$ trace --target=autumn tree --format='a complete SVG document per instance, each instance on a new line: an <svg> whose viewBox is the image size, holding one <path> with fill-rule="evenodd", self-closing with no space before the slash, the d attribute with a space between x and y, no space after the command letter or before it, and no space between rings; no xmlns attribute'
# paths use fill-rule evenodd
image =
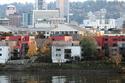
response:
<svg viewBox="0 0 125 83"><path fill-rule="evenodd" d="M115 64L117 66L121 63L122 59L122 56L118 53L117 53L114 55L109 56L111 57L111 62Z"/></svg>
<svg viewBox="0 0 125 83"><path fill-rule="evenodd" d="M30 42L28 51L28 55L31 57L35 55L37 55L37 48L35 40L34 40Z"/></svg>
<svg viewBox="0 0 125 83"><path fill-rule="evenodd" d="M46 40L41 44L43 44L39 49L39 53L43 54L44 55L50 55L51 49L50 50L50 45L51 41L50 40Z"/></svg>

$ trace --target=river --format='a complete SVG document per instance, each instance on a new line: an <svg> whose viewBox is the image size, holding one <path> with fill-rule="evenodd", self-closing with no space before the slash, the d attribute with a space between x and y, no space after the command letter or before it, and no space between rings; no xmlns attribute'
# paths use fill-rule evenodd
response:
<svg viewBox="0 0 125 83"><path fill-rule="evenodd" d="M110 73L103 73L89 72L91 73L84 72L83 74L79 74L78 72L78 75L75 71L75 73L71 73L63 72L53 73L52 71L50 72L46 73L48 72L1 72L0 75L0 83L125 83L125 75L121 74L123 75L120 74Z"/></svg>

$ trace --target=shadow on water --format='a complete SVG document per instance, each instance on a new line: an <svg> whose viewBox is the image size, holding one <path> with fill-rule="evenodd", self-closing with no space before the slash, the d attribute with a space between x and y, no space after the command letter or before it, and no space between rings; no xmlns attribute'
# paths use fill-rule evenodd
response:
<svg viewBox="0 0 125 83"><path fill-rule="evenodd" d="M80 73L82 72L76 71L71 71L72 73L69 72L57 71L57 73L54 73L51 71L52 72L48 71L44 71L46 72L1 72L0 75L0 83L125 83L125 76L124 74L122 75L114 73L103 73L89 72L85 72L81 74Z"/></svg>

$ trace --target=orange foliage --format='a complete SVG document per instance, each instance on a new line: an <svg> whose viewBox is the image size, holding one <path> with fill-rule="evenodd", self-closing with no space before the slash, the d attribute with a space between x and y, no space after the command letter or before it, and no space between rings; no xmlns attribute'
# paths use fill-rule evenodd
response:
<svg viewBox="0 0 125 83"><path fill-rule="evenodd" d="M50 53L50 49L49 44L50 46L51 42L50 40L45 40L47 41L44 41L43 45L40 49L39 47L39 52L45 55L49 55Z"/></svg>
<svg viewBox="0 0 125 83"><path fill-rule="evenodd" d="M122 60L122 56L121 55L117 53L116 55L112 55L111 57L111 61L116 64L117 67L121 62Z"/></svg>
<svg viewBox="0 0 125 83"><path fill-rule="evenodd" d="M30 80L25 83L38 83L38 81Z"/></svg>
<svg viewBox="0 0 125 83"><path fill-rule="evenodd" d="M31 58L32 56L37 55L37 49L36 42L35 41L31 41L29 45L28 54Z"/></svg>

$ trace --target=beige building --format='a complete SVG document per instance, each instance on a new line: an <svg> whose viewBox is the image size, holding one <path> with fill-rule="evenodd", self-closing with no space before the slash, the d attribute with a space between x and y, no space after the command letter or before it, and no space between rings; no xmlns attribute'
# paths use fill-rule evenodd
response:
<svg viewBox="0 0 125 83"><path fill-rule="evenodd" d="M21 26L21 16L17 14L13 14L9 16L10 21L9 19L9 25L12 26L18 27Z"/></svg>
<svg viewBox="0 0 125 83"><path fill-rule="evenodd" d="M56 8L59 9L60 13L60 17L63 17L61 18L66 17L68 22L69 18L69 0L56 0Z"/></svg>
<svg viewBox="0 0 125 83"><path fill-rule="evenodd" d="M33 26L34 24L43 23L43 21L46 21L52 18L59 18L59 11L57 10L33 10Z"/></svg>

